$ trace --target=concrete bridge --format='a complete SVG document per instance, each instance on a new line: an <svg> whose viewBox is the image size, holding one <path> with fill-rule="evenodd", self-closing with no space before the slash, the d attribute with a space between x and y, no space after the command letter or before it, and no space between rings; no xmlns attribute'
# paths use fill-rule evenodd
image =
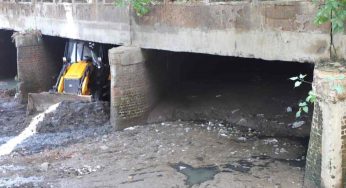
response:
<svg viewBox="0 0 346 188"><path fill-rule="evenodd" d="M305 180L305 187L345 187L346 150L344 146L346 123L345 94L334 92L330 85L342 85L346 87L346 80L330 79L340 75L345 75L345 66L342 62L346 57L345 34L331 34L329 23L318 27L312 23L317 10L316 6L309 1L248 1L226 2L208 1L192 3L161 3L152 7L150 13L142 17L138 17L131 9L114 7L113 2L108 0L0 0L0 29L20 31L15 37L17 56L18 75L21 82L20 90L23 94L45 90L50 87L52 83L46 78L58 71L46 63L58 61L46 52L51 51L41 35L76 39L123 46L109 50L109 57L112 75L111 94L111 121L117 129L121 129L131 124L140 123L153 105L157 100L157 85L155 81L158 77L148 68L147 64L153 61L160 61L161 57L148 49L164 50L174 52L188 52L261 59L266 60L277 60L291 62L314 63L315 67L313 88L318 97L315 107L307 161ZM335 57L339 62L332 61L330 57Z"/></svg>

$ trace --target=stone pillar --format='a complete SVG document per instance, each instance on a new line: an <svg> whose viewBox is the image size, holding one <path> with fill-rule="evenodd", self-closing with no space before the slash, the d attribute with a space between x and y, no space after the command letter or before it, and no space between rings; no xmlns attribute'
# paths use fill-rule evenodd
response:
<svg viewBox="0 0 346 188"><path fill-rule="evenodd" d="M325 63L325 66L319 65L314 72L314 78L313 89L317 96L317 102L315 103L314 116L309 146L304 183L305 187L334 187L338 188L345 187L346 159L346 93L346 73L345 68L338 63ZM344 91L338 92L336 88L343 88Z"/></svg>
<svg viewBox="0 0 346 188"><path fill-rule="evenodd" d="M18 94L20 95L22 104L27 102L27 93L35 93L43 91L48 91L53 85L54 81L54 77L57 73L56 66L52 64L52 61L50 57L50 53L48 53L43 42L40 32L36 31L33 31L25 33L15 33L13 36L15 40L15 44L17 49L17 68L19 84L18 89Z"/></svg>
<svg viewBox="0 0 346 188"><path fill-rule="evenodd" d="M145 123L147 115L153 103L153 96L151 82L149 76L148 69L145 57L141 49L136 47L117 47L109 50L109 58L111 70L111 123L115 128L117 130L121 130L129 126Z"/></svg>

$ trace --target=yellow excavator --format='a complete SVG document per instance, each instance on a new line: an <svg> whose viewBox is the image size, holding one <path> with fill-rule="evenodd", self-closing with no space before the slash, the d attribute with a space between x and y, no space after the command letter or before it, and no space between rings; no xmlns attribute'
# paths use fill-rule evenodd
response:
<svg viewBox="0 0 346 188"><path fill-rule="evenodd" d="M107 100L109 97L110 75L109 65L106 59L107 57L104 52L103 46L95 43L75 40L71 40L66 43L63 61L63 65L58 76L56 83L49 92L37 93L30 93L28 96L28 104L27 109L29 115L34 113L43 111L53 104L64 101L82 101L103 100Z"/></svg>

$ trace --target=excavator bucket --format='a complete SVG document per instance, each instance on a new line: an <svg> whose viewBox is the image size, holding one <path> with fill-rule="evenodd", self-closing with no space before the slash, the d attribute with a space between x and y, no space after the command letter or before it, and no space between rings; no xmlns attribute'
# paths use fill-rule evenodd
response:
<svg viewBox="0 0 346 188"><path fill-rule="evenodd" d="M42 112L46 110L52 105L59 103L63 101L86 101L91 103L92 99L91 95L83 95L83 96L71 94L65 94L55 93L43 92L41 93L29 93L28 96L27 115L33 115L37 113Z"/></svg>

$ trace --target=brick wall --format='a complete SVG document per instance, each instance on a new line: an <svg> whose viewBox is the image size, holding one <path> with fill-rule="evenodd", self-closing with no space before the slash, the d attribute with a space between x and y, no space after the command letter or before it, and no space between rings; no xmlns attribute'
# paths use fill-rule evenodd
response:
<svg viewBox="0 0 346 188"><path fill-rule="evenodd" d="M58 74L59 68L55 65L57 64L57 60L53 58L47 47L48 44L45 43L40 35L36 33L27 33L23 34L16 34L15 38L17 50L17 60L18 78L20 82L18 91L21 95L23 104L27 102L27 93L35 93L45 91L51 89L55 81L56 75Z"/></svg>
<svg viewBox="0 0 346 188"><path fill-rule="evenodd" d="M152 65L146 57L141 49L133 47L117 47L119 48L114 48L109 51L109 57L111 69L111 74L112 78L111 83L111 123L118 131L129 126L146 123L146 118L149 111L158 99L158 89L157 89L155 73L153 73Z"/></svg>
<svg viewBox="0 0 346 188"><path fill-rule="evenodd" d="M342 147L342 173L343 179L345 179L346 175L346 114L345 114L342 119L341 122L342 120L341 124L342 123L341 131ZM343 187L346 187L346 180L343 181Z"/></svg>
<svg viewBox="0 0 346 188"><path fill-rule="evenodd" d="M319 105L317 101L314 106L314 109L312 125L310 135L309 146L307 154L306 163L305 173L305 177L304 184L305 182L305 187L318 187L320 186L321 176L321 156L322 134L322 113Z"/></svg>
<svg viewBox="0 0 346 188"><path fill-rule="evenodd" d="M142 117L142 115L148 111L151 105L149 92L150 90L150 83L148 75L148 71L145 62L139 62L139 63L128 65L122 65L118 66L117 73L117 78L118 88L120 88L123 94L119 98L118 102L119 108L119 114L118 118L124 121L134 120L134 119Z"/></svg>

